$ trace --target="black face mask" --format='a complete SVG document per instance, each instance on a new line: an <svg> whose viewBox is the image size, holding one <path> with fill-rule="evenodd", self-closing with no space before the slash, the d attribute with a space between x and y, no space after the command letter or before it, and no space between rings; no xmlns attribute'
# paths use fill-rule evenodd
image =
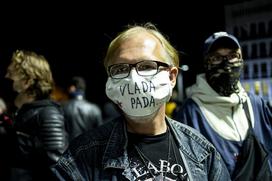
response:
<svg viewBox="0 0 272 181"><path fill-rule="evenodd" d="M243 65L243 61L242 59L237 62L233 63L229 63L228 61L223 61L219 64L208 64L206 68L206 77L207 81L209 84L219 95L224 96L229 96L233 93L237 93L239 90L238 91L238 86L237 84L239 80Z"/></svg>

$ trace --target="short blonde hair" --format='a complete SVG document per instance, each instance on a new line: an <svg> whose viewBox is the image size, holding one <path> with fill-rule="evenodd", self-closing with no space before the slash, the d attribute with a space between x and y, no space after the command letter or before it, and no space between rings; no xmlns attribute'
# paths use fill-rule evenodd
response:
<svg viewBox="0 0 272 181"><path fill-rule="evenodd" d="M14 64L15 70L18 75L25 79L31 80L33 81L32 85L28 88L27 93L31 95L34 95L37 99L42 98L47 98L51 94L54 84L54 83L50 67L47 61L44 56L36 54L36 53L28 51L16 50L18 51L14 52L11 60Z"/></svg>
<svg viewBox="0 0 272 181"><path fill-rule="evenodd" d="M140 25L128 26L128 28L122 32L114 39L113 39L109 45L104 61L104 65L106 69L106 67L111 58L122 43L124 41L134 35L143 32L145 32L155 37L160 42L166 53L165 58L164 56L165 61L171 65L178 67L179 67L179 58L177 50L173 47L170 43L158 30L152 23L147 23L143 25Z"/></svg>

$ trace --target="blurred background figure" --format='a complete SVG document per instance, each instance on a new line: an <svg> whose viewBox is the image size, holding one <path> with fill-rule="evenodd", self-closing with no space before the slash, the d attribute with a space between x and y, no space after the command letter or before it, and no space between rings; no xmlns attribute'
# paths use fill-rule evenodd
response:
<svg viewBox="0 0 272 181"><path fill-rule="evenodd" d="M56 163L60 156L68 146L64 124L64 117L60 105L50 99L50 97L54 84L52 74L48 62L44 57L33 52L25 51L17 51L13 53L10 65L7 68L6 78L11 80L13 89L17 94L14 103L17 108L12 129L14 134L8 136L14 137L10 151L12 155L11 160L12 165L11 174L11 180L18 181L38 180L40 181L47 180L52 180L51 175L50 166Z"/></svg>
<svg viewBox="0 0 272 181"><path fill-rule="evenodd" d="M76 137L82 133L93 128L95 128L102 124L102 115L101 110L98 105L97 105L86 100L85 97L86 83L84 78L79 76L76 76L72 78L67 87L67 89L69 96L69 101L65 102L63 107L65 116L65 124L69 137L69 141Z"/></svg>
<svg viewBox="0 0 272 181"><path fill-rule="evenodd" d="M5 112L7 108L5 103L3 99L1 97L0 99L0 114L4 113Z"/></svg>
<svg viewBox="0 0 272 181"><path fill-rule="evenodd" d="M10 162L9 158L10 158L9 153L10 149L9 151L10 146L9 145L10 143L8 134L10 131L12 127L12 121L10 117L6 114L7 108L5 101L1 98L0 99L0 143L1 147L0 152L0 180L8 180L10 173Z"/></svg>

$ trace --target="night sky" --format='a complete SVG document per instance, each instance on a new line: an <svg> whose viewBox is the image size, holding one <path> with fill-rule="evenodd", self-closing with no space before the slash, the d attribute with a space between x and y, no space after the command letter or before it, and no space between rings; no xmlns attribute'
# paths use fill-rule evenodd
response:
<svg viewBox="0 0 272 181"><path fill-rule="evenodd" d="M24 49L34 51L45 56L50 64L56 84L61 87L64 87L69 78L74 75L80 75L86 78L88 83L87 94L87 99L101 105L107 100L104 92L106 79L106 73L103 67L103 60L107 46L117 33L121 31L129 24L151 22L156 25L161 32L166 35L175 48L180 51L186 52L187 56L181 56L181 64L187 64L190 68L189 72L184 73L184 85L187 86L193 83L195 74L202 71L201 49L203 41L214 31L224 30L224 2L219 2L213 3L208 1L204 4L175 2L167 4L167 2L158 1L153 4L139 1L127 1L127 4L121 6L117 4L108 4L108 2L100 2L92 5L92 2L79 3L72 2L68 4L40 3L29 6L21 3L7 7L10 11L3 13L0 19L0 96L6 98L9 94L5 88L5 83L4 76L13 51L17 49ZM1 6L1 10L6 7Z"/></svg>

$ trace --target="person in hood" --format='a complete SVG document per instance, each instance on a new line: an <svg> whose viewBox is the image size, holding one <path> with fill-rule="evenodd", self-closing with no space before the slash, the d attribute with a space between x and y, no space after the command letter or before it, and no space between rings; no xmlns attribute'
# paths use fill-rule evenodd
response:
<svg viewBox="0 0 272 181"><path fill-rule="evenodd" d="M48 62L44 57L33 52L18 50L13 53L10 64L7 69L6 78L12 80L13 84L13 88L17 93L14 103L18 109L15 114L13 126L14 135L14 146L11 150L13 153L11 161L11 176L10 180L22 181L35 180L52 180L52 177L50 167L57 162L60 156L67 147L67 139L64 124L64 117L60 105L49 99L54 84L50 68Z"/></svg>
<svg viewBox="0 0 272 181"><path fill-rule="evenodd" d="M204 46L204 65L205 73L197 75L196 83L187 89L186 92L188 97L177 114L177 120L199 130L209 141L213 143L220 153L230 173L233 180L271 180L272 160L272 115L265 101L260 97L246 92L240 82L240 77L242 70L244 61L243 59L240 45L236 37L226 32L216 32L206 39Z"/></svg>
<svg viewBox="0 0 272 181"><path fill-rule="evenodd" d="M183 181L192 180L215 181L226 181L230 180L229 174L221 157L212 144L207 141L204 137L195 130L185 125L173 120L166 116L165 111L166 103L170 98L172 94L172 90L175 85L178 72L179 62L177 51L156 28L153 24L148 23L142 26L141 25L131 26L116 37L110 44L104 61L104 65L107 71L108 77L106 84L106 94L111 101L116 104L121 111L122 115L113 120L109 121L97 128L76 138L65 153L60 159L53 169L58 180L88 180L97 181L128 180L132 181L141 180L174 180Z"/></svg>

